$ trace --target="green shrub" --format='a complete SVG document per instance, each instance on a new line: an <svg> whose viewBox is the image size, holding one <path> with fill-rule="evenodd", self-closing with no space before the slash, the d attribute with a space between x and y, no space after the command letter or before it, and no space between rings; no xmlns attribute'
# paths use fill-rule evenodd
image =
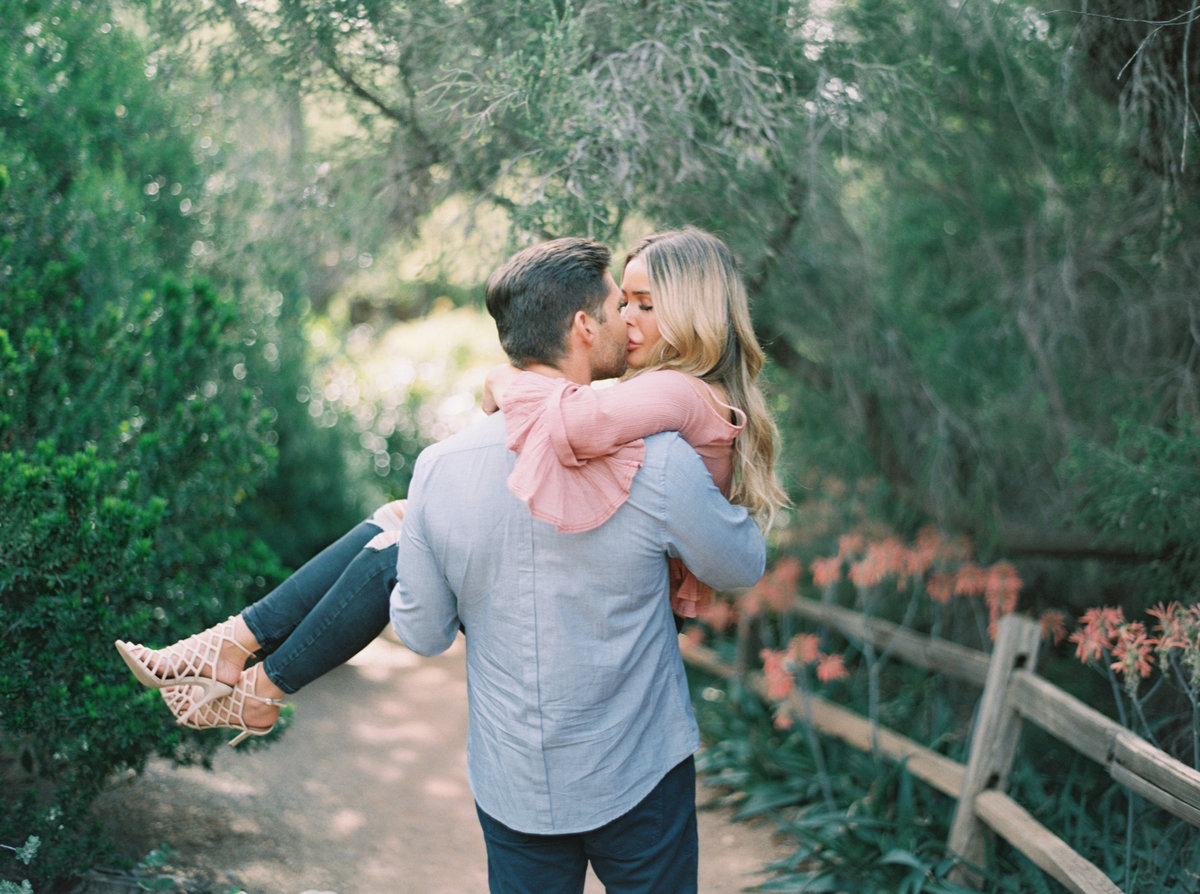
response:
<svg viewBox="0 0 1200 894"><path fill-rule="evenodd" d="M137 685L111 646L116 637L164 643L234 613L280 574L277 560L246 531L242 513L274 459L269 410L241 368L249 350L242 310L232 298L194 280L189 268L196 227L180 202L203 191L204 174L169 89L147 77L147 55L105 3L3 4L10 40L0 41L0 322L0 753L16 756L20 779L5 779L0 800L0 844L13 847L36 836L40 852L28 867L0 852L0 877L37 886L91 865L104 846L88 817L89 805L118 769L139 768L154 754L201 762L221 740L178 729L156 695Z"/></svg>
<svg viewBox="0 0 1200 894"><path fill-rule="evenodd" d="M200 761L217 740L192 737L175 726L156 695L137 686L111 647L115 637L164 642L237 611L277 571L276 562L239 527L238 508L264 471L270 454L263 444L254 396L228 382L227 358L237 343L236 318L228 304L203 287L186 288L170 283L125 305L114 301L103 314L84 314L72 268L51 268L32 288L0 289L0 315L17 325L2 332L5 396L0 422L0 604L4 619L0 657L0 724L9 749L19 747L37 784L6 792L0 842L38 835L44 844L35 868L40 878L62 875L89 864L102 844L87 822L87 808L117 768L140 768L153 753Z"/></svg>
<svg viewBox="0 0 1200 894"><path fill-rule="evenodd" d="M1075 442L1062 470L1076 488L1075 512L1084 524L1135 549L1147 560L1127 566L1119 576L1117 585L1122 590L1117 600L1132 616L1159 602L1193 602L1200 593L1196 588L1200 577L1200 427L1195 420L1183 418L1163 427L1121 422L1115 444L1110 447L1083 441Z"/></svg>

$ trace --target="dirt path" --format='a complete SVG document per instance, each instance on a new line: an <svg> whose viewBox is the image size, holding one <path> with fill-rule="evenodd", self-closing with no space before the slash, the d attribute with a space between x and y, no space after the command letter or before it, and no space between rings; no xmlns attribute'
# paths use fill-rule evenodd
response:
<svg viewBox="0 0 1200 894"><path fill-rule="evenodd" d="M143 775L110 791L97 803L97 810L123 854L138 859L165 844L173 850L167 870L180 880L175 890L246 891L250 894L302 894L307 891L346 894L468 894L487 891L485 854L465 771L466 689L461 641L444 656L424 660L383 637L349 663L295 695L296 720L286 736L270 749L246 755L224 748L215 760L215 772L153 763ZM785 851L771 840L771 828L731 822L725 811L700 810L700 891L704 894L733 894L764 880L761 869ZM589 876L587 894L603 892L600 882ZM713 795L701 785L697 800L701 805Z"/></svg>

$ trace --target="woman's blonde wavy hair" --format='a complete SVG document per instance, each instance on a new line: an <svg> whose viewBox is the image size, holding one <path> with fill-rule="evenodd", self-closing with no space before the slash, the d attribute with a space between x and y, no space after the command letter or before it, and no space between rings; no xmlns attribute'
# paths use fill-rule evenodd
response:
<svg viewBox="0 0 1200 894"><path fill-rule="evenodd" d="M746 290L734 255L720 239L698 228L687 227L645 236L630 249L623 264L640 257L646 266L657 324L661 338L642 372L653 369L675 369L722 387L730 404L745 411L748 423L736 441L730 500L748 509L768 529L777 510L789 502L775 475L776 428L757 382L765 358L752 327Z"/></svg>

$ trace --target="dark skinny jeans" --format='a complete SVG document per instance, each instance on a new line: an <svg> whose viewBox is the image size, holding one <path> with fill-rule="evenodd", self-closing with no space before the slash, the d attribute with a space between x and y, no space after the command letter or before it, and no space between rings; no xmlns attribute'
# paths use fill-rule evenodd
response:
<svg viewBox="0 0 1200 894"><path fill-rule="evenodd" d="M286 693L292 693L354 656L384 630L388 622L390 594L396 580L397 547L393 544L379 549L367 545L382 529L371 521L364 521L312 558L273 591L244 610L241 616L266 653L262 666L268 678Z"/></svg>

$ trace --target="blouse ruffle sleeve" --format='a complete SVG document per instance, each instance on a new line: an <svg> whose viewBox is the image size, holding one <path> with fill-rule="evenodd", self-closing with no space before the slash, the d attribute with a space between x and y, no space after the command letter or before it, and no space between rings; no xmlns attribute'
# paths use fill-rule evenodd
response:
<svg viewBox="0 0 1200 894"><path fill-rule="evenodd" d="M590 388L560 379L551 379L532 373L521 373L504 392L504 406L507 446L517 453L517 461L507 481L510 491L528 505L534 518L553 524L563 532L576 532L589 530L603 524L627 499L632 481L644 458L644 443L640 438L613 446L610 452L595 457L579 458L568 448L561 405L580 392L591 392Z"/></svg>
<svg viewBox="0 0 1200 894"><path fill-rule="evenodd" d="M670 597L673 614L680 618L689 619L697 617L700 611L708 605L713 593L712 588L702 582L678 559L670 559Z"/></svg>
<svg viewBox="0 0 1200 894"><path fill-rule="evenodd" d="M508 447L519 455L508 481L510 490L528 505L533 516L568 532L586 531L605 522L627 498L632 481L644 457L643 437L660 431L677 430L700 455L718 487L727 495L732 478L732 444L745 425L745 412L719 402L737 422L719 414L685 374L669 370L659 370L639 375L608 388L598 389L524 372L506 388L503 398ZM675 559L671 563L671 598L674 614L686 618L694 617L713 592Z"/></svg>

